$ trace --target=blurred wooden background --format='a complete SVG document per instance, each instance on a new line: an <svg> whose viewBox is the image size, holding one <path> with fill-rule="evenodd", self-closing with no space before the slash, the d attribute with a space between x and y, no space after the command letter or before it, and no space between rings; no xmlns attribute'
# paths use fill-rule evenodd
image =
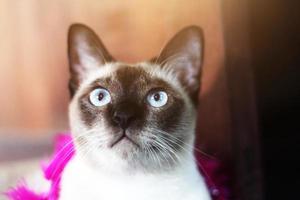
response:
<svg viewBox="0 0 300 200"><path fill-rule="evenodd" d="M17 134L28 136L37 136L49 132L68 129L67 114L67 106L69 99L67 87L68 73L66 46L67 29L71 23L78 22L87 24L97 32L113 56L123 61L134 62L149 58L157 54L170 37L185 26L195 24L201 26L205 33L205 54L204 71L202 83L199 129L201 135L212 135L215 141L215 145L219 145L229 131L227 86L224 69L224 47L221 14L221 1L217 0L125 0L54 0L50 1L32 0L15 1L7 0L0 0L0 131L0 135Z"/></svg>

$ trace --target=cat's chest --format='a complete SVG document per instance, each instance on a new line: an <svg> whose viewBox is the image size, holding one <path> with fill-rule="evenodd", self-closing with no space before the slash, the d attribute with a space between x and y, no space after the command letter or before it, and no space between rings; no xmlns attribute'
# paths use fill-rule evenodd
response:
<svg viewBox="0 0 300 200"><path fill-rule="evenodd" d="M210 199L205 185L202 179L187 180L183 180L180 174L178 177L160 176L125 176L114 178L100 174L96 174L86 169L75 160L68 165L63 174L61 186L60 200L80 200L84 199L93 200L149 200L180 200L184 199L189 200L208 200Z"/></svg>

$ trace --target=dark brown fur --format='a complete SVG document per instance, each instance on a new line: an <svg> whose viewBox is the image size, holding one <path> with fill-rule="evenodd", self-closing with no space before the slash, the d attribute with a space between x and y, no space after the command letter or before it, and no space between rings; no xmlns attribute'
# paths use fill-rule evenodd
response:
<svg viewBox="0 0 300 200"><path fill-rule="evenodd" d="M117 70L114 76L103 79L99 79L92 83L80 98L81 119L90 127L95 123L97 119L105 117L108 125L115 127L117 125L113 122L112 117L113 113L118 110L123 110L134 113L135 119L130 128L142 128L146 121L159 121L159 127L165 131L171 131L177 129L176 125L180 121L181 115L184 109L184 102L170 85L161 79L153 79L141 68L124 66ZM89 95L91 91L97 87L101 87L109 90L112 97L112 102L104 107L94 107L89 101ZM169 95L169 103L163 108L152 108L146 101L146 96L154 90L158 90L160 89L165 90Z"/></svg>

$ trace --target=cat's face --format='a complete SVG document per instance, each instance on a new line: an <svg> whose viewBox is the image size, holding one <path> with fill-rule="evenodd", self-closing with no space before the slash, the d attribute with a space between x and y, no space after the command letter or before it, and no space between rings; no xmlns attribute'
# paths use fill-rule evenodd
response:
<svg viewBox="0 0 300 200"><path fill-rule="evenodd" d="M71 129L73 134L77 152L94 165L98 167L114 168L124 170L133 170L156 171L167 170L182 164L186 158L192 154L192 148L194 140L194 131L196 116L195 108L199 89L200 68L202 56L202 42L201 31L195 27L186 28L176 35L166 46L158 57L150 61L133 64L128 64L115 61L110 55L94 32L85 26L76 24L71 27L69 33L69 56L71 77L70 82L70 87L72 98L70 105L70 115Z"/></svg>

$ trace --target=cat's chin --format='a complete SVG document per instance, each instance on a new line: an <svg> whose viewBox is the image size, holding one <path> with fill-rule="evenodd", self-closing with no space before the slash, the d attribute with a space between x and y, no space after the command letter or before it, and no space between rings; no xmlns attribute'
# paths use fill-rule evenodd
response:
<svg viewBox="0 0 300 200"><path fill-rule="evenodd" d="M122 159L126 159L131 158L138 150L139 152L140 146L136 142L131 139L127 137L125 137L113 144L115 145L111 146L111 150L114 151L117 155L121 156Z"/></svg>

